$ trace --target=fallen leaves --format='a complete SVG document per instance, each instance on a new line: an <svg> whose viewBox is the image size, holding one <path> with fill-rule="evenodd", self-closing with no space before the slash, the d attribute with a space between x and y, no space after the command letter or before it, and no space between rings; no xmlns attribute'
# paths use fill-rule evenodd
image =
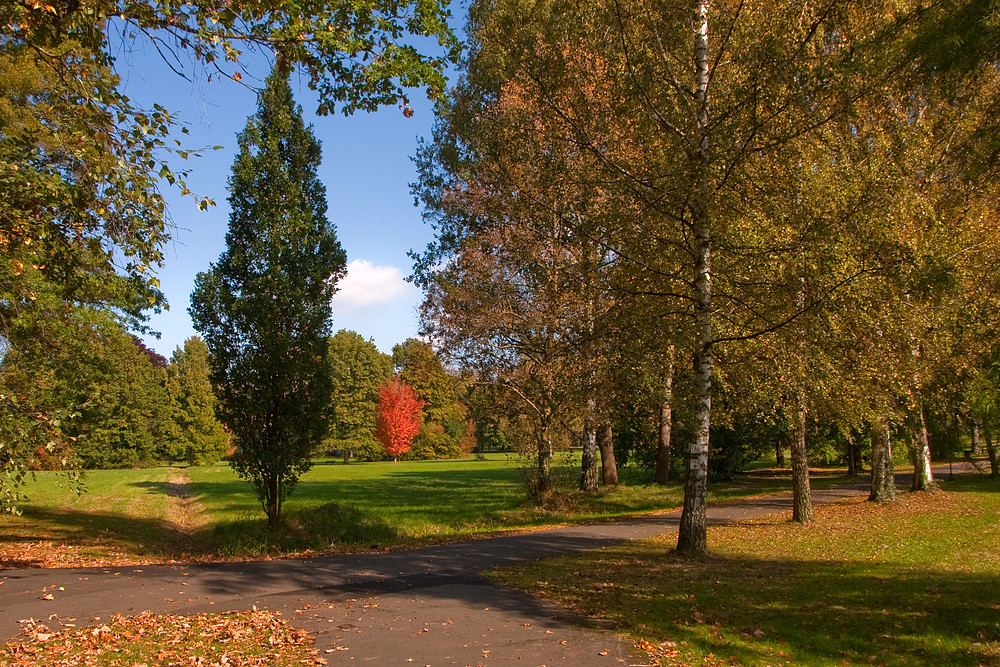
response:
<svg viewBox="0 0 1000 667"><path fill-rule="evenodd" d="M327 663L312 646L313 638L307 631L290 626L270 612L253 610L249 612L187 616L157 615L148 612L128 617L117 615L106 624L82 628L65 627L61 630L54 630L34 620L22 623L22 638L7 643L0 651L0 664L21 667L40 665L64 666L86 664L116 664L160 666L200 665L204 667L260 667L266 665L285 666Z"/></svg>

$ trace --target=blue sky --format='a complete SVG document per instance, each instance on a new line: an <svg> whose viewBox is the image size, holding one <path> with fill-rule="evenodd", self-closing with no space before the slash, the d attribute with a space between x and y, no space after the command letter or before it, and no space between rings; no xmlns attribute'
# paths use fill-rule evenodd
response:
<svg viewBox="0 0 1000 667"><path fill-rule="evenodd" d="M292 88L308 122L323 145L323 163L318 173L327 188L328 218L336 225L338 238L348 254L349 271L333 301L333 330L352 329L373 340L380 349L389 353L393 345L417 334L417 310L421 292L403 279L411 273L410 249L423 249L433 236L413 203L408 184L416 179L415 167L410 158L416 151L418 137L429 137L433 121L432 106L423 91L416 90L409 96L415 115L407 119L395 106L368 114L315 116L315 98L303 79L293 75ZM163 185L169 213L175 227L173 240L165 249L165 263L158 273L170 310L151 317L150 326L161 333L161 337L143 336L146 344L167 357L187 338L195 334L187 311L196 273L207 270L224 250L229 211L226 184L236 149L236 136L256 108L256 93L243 84L261 85L271 66L264 57L253 58L241 84L228 79L208 81L208 73L196 66L184 67L189 81L172 72L150 47L138 44L118 56L118 69L129 96L139 105L150 106L156 101L178 116L191 134L175 133L186 147L223 146L220 150L206 150L203 156L174 161L178 168L191 168L187 186L196 194L214 199L217 205L204 212L197 209L195 200Z"/></svg>

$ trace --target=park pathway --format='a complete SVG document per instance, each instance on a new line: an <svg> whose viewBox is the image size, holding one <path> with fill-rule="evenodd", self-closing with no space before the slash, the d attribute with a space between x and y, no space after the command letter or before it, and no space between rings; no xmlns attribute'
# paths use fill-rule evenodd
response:
<svg viewBox="0 0 1000 667"><path fill-rule="evenodd" d="M463 665L588 666L645 664L643 657L598 622L575 618L563 610L525 595L497 587L481 576L484 570L562 554L575 553L676 531L680 510L602 524L568 527L397 552L309 559L190 565L167 565L80 569L29 569L0 571L0 638L17 635L22 620L35 619L54 629L69 621L78 626L147 610L157 613L189 614L243 610L253 607L278 611L292 624L317 634L316 647L331 665ZM790 493L710 506L709 523L721 524L790 510ZM857 485L812 491L815 503L826 503L868 492L865 482Z"/></svg>

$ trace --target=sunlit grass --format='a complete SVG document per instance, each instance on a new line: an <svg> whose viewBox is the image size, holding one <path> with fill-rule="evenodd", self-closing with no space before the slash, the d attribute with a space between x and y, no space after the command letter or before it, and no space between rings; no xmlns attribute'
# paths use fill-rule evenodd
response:
<svg viewBox="0 0 1000 667"><path fill-rule="evenodd" d="M897 502L878 506L861 499L817 508L818 522L807 526L792 525L784 515L708 530L712 556L704 562L685 562L672 557L673 537L631 543L578 556L561 558L494 573L501 581L570 605L582 613L612 620L659 656L664 665L738 664L743 665L1000 665L1000 483L982 476L967 475L946 483L939 492L904 494Z"/></svg>
<svg viewBox="0 0 1000 667"><path fill-rule="evenodd" d="M43 472L26 490L29 499L22 517L0 517L0 557L8 566L46 563L39 542L76 545L77 552L61 550L56 554L62 564L79 564L85 553L95 558L103 553L112 561L226 557L238 558L305 551L324 552L405 546L552 524L609 519L625 515L670 509L681 506L683 494L680 484L654 485L648 472L625 466L620 471L622 484L590 496L574 491L579 475L578 455L561 455L553 471L560 489L538 505L528 500L521 478L526 462L500 453L460 460L344 464L320 459L302 478L283 507L284 525L276 534L267 534L260 505L249 483L239 479L227 464L182 469L166 467L141 470L94 471L86 473L87 492L78 497L70 486L57 487L58 475ZM711 486L710 500L717 501L789 489L788 471L757 470L747 475ZM184 488L197 515L184 526L179 526L176 490L169 482L178 475L189 480Z"/></svg>

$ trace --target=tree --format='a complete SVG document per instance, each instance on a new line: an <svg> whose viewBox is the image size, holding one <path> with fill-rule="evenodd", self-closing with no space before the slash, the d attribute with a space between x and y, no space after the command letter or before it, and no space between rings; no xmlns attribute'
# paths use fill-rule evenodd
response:
<svg viewBox="0 0 1000 667"><path fill-rule="evenodd" d="M386 454L398 462L398 457L409 451L414 438L420 430L421 410L425 403L419 399L414 389L401 380L397 375L382 386L379 393L379 410L375 436L382 444Z"/></svg>
<svg viewBox="0 0 1000 667"><path fill-rule="evenodd" d="M329 357L333 386L330 408L330 433L329 446L342 449L345 464L354 452L373 459L381 447L374 436L378 411L380 387L392 376L392 361L389 356L379 351L371 340L366 340L358 333L342 329L329 340Z"/></svg>
<svg viewBox="0 0 1000 667"><path fill-rule="evenodd" d="M148 466L154 462L160 442L169 427L171 401L166 390L166 360L148 350L117 321L103 310L79 309L64 324L70 329L60 333L61 345L54 347L45 340L16 340L17 346L7 352L0 367L0 392L22 406L34 406L38 411L33 419L13 418L5 420L7 433L20 435L5 441L5 450L12 446L32 447L25 460L31 467L60 469L78 464L84 468L115 468Z"/></svg>
<svg viewBox="0 0 1000 667"><path fill-rule="evenodd" d="M132 326L141 326L145 311L164 305L155 271L162 264L162 246L171 238L160 188L166 183L189 195L185 182L188 171L172 169L166 152L184 158L194 151L168 140L178 121L160 104L138 109L123 92L113 53L128 52L128 42L146 39L178 73L187 56L210 71L209 77L241 79L243 51L277 52L289 67L299 64L307 71L310 85L319 92L319 112L371 110L381 105L398 105L406 116L412 115L405 89L423 86L435 97L444 89L446 63L456 61L460 46L447 24L450 15L445 1L382 0L370 3L275 3L258 0L169 2L109 0L74 2L16 0L0 4L0 25L5 27L0 46L0 259L0 349L6 354L22 338L13 329L18 318L39 316L23 329L45 322L48 345L67 348L73 341L56 341L57 321L79 303L105 307ZM64 415L50 413L5 394L0 397L0 422L21 424L10 433L37 434L53 452L70 442L60 428ZM0 497L11 497L35 451L16 438L3 444L0 460ZM431 55L407 42L430 38L441 48ZM209 199L199 199L199 208L213 204Z"/></svg>
<svg viewBox="0 0 1000 667"><path fill-rule="evenodd" d="M259 97L257 111L239 137L239 150L229 182L231 212L226 251L208 272L197 275L190 311L196 329L202 333L212 358L212 382L219 400L221 419L233 435L236 450L230 465L253 485L266 514L269 530L279 523L282 503L301 475L311 467L310 454L325 436L328 425L323 416L329 405L331 390L330 366L327 361L331 311L330 300L346 268L346 257L326 216L325 190L316 173L320 162L320 147L293 100L287 72L276 66Z"/></svg>
<svg viewBox="0 0 1000 667"><path fill-rule="evenodd" d="M166 453L169 459L186 461L192 465L216 463L225 455L229 445L229 436L216 416L217 401L210 380L211 371L208 347L200 337L195 336L185 340L183 348L178 347L171 357L168 373L167 389L172 401L172 422L167 431Z"/></svg>
<svg viewBox="0 0 1000 667"><path fill-rule="evenodd" d="M414 337L394 346L391 360L401 379L412 387L423 403L421 428L413 443L414 454L424 457L456 457L464 454L463 445L468 428L466 408L459 399L461 387L458 379L447 371L431 345Z"/></svg>

